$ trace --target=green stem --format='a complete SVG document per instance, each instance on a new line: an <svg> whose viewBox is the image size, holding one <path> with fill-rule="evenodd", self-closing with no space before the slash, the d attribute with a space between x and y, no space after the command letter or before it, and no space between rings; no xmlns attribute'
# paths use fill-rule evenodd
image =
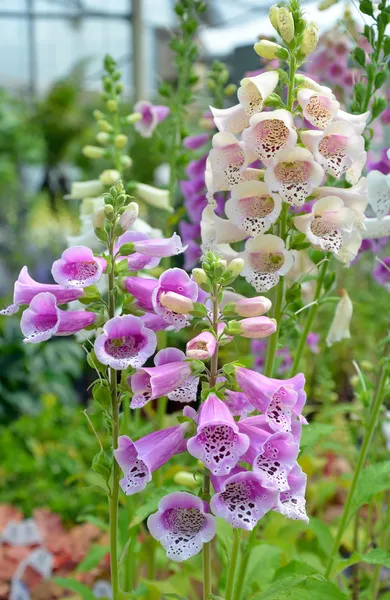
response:
<svg viewBox="0 0 390 600"><path fill-rule="evenodd" d="M379 541L379 549L387 549L387 540L389 528L390 516L390 494L385 494L385 502L387 502L387 506L384 520L383 522L381 535ZM380 574L382 566L379 564L375 566L372 584L372 600L377 600L380 588Z"/></svg>
<svg viewBox="0 0 390 600"><path fill-rule="evenodd" d="M245 579L250 556L252 548L256 540L258 528L257 525L251 532L247 541L244 552L241 556L241 558L235 589L235 600L240 600L243 596Z"/></svg>
<svg viewBox="0 0 390 600"><path fill-rule="evenodd" d="M291 370L291 376L295 375L298 372L303 353L306 346L306 341L319 307L319 301L322 291L323 285L328 267L329 260L326 260L321 267L318 279L314 298L315 304L312 305L309 311L303 330L301 334Z"/></svg>
<svg viewBox="0 0 390 600"><path fill-rule="evenodd" d="M344 533L350 518L350 514L354 496L361 473L365 464L370 447L370 445L377 423L382 404L385 388L386 380L388 372L388 366L385 362L381 367L379 372L375 394L371 408L371 416L366 428L365 434L359 455L352 482L344 508L338 531L329 557L325 574L326 579L331 577L336 554L338 552L342 539Z"/></svg>
<svg viewBox="0 0 390 600"><path fill-rule="evenodd" d="M237 564L239 556L241 533L240 529L233 529L233 543L229 566L227 583L225 596L226 600L233 600L233 596L235 576Z"/></svg>
<svg viewBox="0 0 390 600"><path fill-rule="evenodd" d="M294 84L297 67L296 61L296 57L294 53L290 53L289 72L288 90L287 105L287 110L292 111L293 102Z"/></svg>
<svg viewBox="0 0 390 600"><path fill-rule="evenodd" d="M385 30L385 26L380 25L378 28L378 38L376 44L376 48L374 53L371 58L371 65L373 68L368 71L367 76L367 81L366 92L363 106L362 107L362 112L366 112L368 108L373 95L373 91L372 89L378 69L378 62L384 38Z"/></svg>

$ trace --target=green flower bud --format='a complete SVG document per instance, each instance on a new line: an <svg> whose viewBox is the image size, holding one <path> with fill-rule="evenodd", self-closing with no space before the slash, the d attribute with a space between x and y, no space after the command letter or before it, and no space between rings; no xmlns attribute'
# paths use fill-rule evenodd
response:
<svg viewBox="0 0 390 600"><path fill-rule="evenodd" d="M113 219L114 214L114 210L112 204L106 204L103 210L104 210L105 217L110 221Z"/></svg>
<svg viewBox="0 0 390 600"><path fill-rule="evenodd" d="M279 8L277 5L273 5L269 10L269 18L272 25L277 32L278 32L278 18Z"/></svg>
<svg viewBox="0 0 390 600"><path fill-rule="evenodd" d="M185 471L178 471L174 476L173 478L175 482L179 485L185 486L189 488L196 488L200 485L199 484L195 479L193 474Z"/></svg>
<svg viewBox="0 0 390 600"><path fill-rule="evenodd" d="M114 99L109 99L106 104L107 108L110 112L116 112L118 105L117 101Z"/></svg>
<svg viewBox="0 0 390 600"><path fill-rule="evenodd" d="M107 132L101 131L96 135L96 141L101 144L104 145L106 145L110 140L110 136Z"/></svg>
<svg viewBox="0 0 390 600"><path fill-rule="evenodd" d="M102 229L104 228L105 218L105 207L102 207L95 212L93 216L93 225L94 229Z"/></svg>
<svg viewBox="0 0 390 600"><path fill-rule="evenodd" d="M266 40L262 40L254 45L254 49L257 54L263 58L268 59L273 59L277 57L284 59L288 58L288 51L284 48L276 43Z"/></svg>
<svg viewBox="0 0 390 600"><path fill-rule="evenodd" d="M99 179L103 184L103 185L110 186L114 185L120 178L120 173L116 170L112 169L109 169L105 170L100 174Z"/></svg>
<svg viewBox="0 0 390 600"><path fill-rule="evenodd" d="M313 22L307 24L304 31L303 35L303 39L300 50L303 55L306 56L313 52L317 46L319 38L319 33L318 26Z"/></svg>
<svg viewBox="0 0 390 600"><path fill-rule="evenodd" d="M82 148L82 152L85 157L92 159L98 159L103 157L106 151L102 148L90 145L87 145Z"/></svg>
<svg viewBox="0 0 390 600"><path fill-rule="evenodd" d="M237 85L233 84L229 84L224 88L224 92L225 96L232 96L237 90Z"/></svg>
<svg viewBox="0 0 390 600"><path fill-rule="evenodd" d="M121 149L123 148L127 145L128 141L128 137L124 134L118 134L115 138L114 143L116 147L117 148Z"/></svg>
<svg viewBox="0 0 390 600"><path fill-rule="evenodd" d="M293 40L295 31L294 26L294 21L292 13L285 7L281 7L278 12L278 25L280 34L284 41L288 43Z"/></svg>
<svg viewBox="0 0 390 600"><path fill-rule="evenodd" d="M126 155L122 155L120 158L120 161L123 168L129 168L132 166L133 162L130 156Z"/></svg>
<svg viewBox="0 0 390 600"><path fill-rule="evenodd" d="M193 278L200 288L206 291L209 291L210 287L211 286L210 281L204 270L200 268L196 268L192 270L192 274Z"/></svg>
<svg viewBox="0 0 390 600"><path fill-rule="evenodd" d="M99 120L104 119L105 115L99 110L94 110L93 113L93 117L96 119L94 120Z"/></svg>
<svg viewBox="0 0 390 600"><path fill-rule="evenodd" d="M142 118L142 114L138 112L134 112L126 117L126 122L129 124L134 124L139 122Z"/></svg>
<svg viewBox="0 0 390 600"><path fill-rule="evenodd" d="M113 131L113 127L112 126L108 121L104 119L100 119L97 123L101 131L107 132L109 133Z"/></svg>

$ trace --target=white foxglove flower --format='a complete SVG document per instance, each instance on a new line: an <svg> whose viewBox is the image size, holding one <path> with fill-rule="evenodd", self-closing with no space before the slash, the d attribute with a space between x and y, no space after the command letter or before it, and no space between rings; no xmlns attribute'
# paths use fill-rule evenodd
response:
<svg viewBox="0 0 390 600"><path fill-rule="evenodd" d="M361 246L362 240L362 234L358 231L355 230L348 233L346 232L343 233L343 243L341 248L335 256L337 260L344 264L344 266L349 267L351 262L355 259L358 253Z"/></svg>
<svg viewBox="0 0 390 600"><path fill-rule="evenodd" d="M336 99L336 98L332 91L329 87L320 85L315 81L309 77L299 72L295 77L296 86L299 88L305 88L325 95Z"/></svg>
<svg viewBox="0 0 390 600"><path fill-rule="evenodd" d="M215 125L220 132L229 132L233 134L241 133L244 128L248 127L249 123L249 118L241 104L238 104L234 106L226 109L221 109L210 106L210 110L213 116Z"/></svg>
<svg viewBox="0 0 390 600"><path fill-rule="evenodd" d="M279 149L295 147L297 140L297 133L294 127L293 115L288 111L284 109L278 109L278 110L255 114L251 118L249 122L249 127L243 131L242 136L246 149L252 152L266 164L275 154Z"/></svg>
<svg viewBox="0 0 390 600"><path fill-rule="evenodd" d="M333 120L340 108L340 103L335 98L333 94L332 95L314 91L307 88L298 90L297 99L302 109L303 115L311 124L320 129L325 129Z"/></svg>
<svg viewBox="0 0 390 600"><path fill-rule="evenodd" d="M169 212L173 212L173 208L169 205L169 191L160 189L153 186L137 182L135 192L137 198L148 204L152 206Z"/></svg>
<svg viewBox="0 0 390 600"><path fill-rule="evenodd" d="M104 192L104 187L103 183L99 180L88 180L90 181L77 182L73 182L71 186L71 191L69 197L72 199L81 200L88 197L94 197L98 196Z"/></svg>
<svg viewBox="0 0 390 600"><path fill-rule="evenodd" d="M262 112L265 101L274 90L279 81L279 75L277 71L267 71L253 77L247 77L241 80L240 85L237 91L238 98L240 103L243 107L249 117L258 112Z"/></svg>
<svg viewBox="0 0 390 600"><path fill-rule="evenodd" d="M339 179L344 173L348 182L355 185L359 179L367 158L367 154L364 149L364 139L361 135L357 135L355 128L352 124L340 121L333 121L323 132L310 130L301 133L301 138L306 147L312 152L317 162L324 166L325 172Z"/></svg>
<svg viewBox="0 0 390 600"><path fill-rule="evenodd" d="M267 231L278 218L281 212L282 202L279 196L272 197L269 192L265 183L258 181L247 181L236 185L232 187L230 199L225 203L225 213L229 220L248 235L256 236Z"/></svg>
<svg viewBox="0 0 390 600"><path fill-rule="evenodd" d="M249 239L245 245L245 251L240 255L244 260L245 266L241 274L254 287L257 292L266 292L278 283L280 276L284 275L292 268L294 259L291 251L286 250L284 241L279 237L269 234L262 234L257 237Z"/></svg>
<svg viewBox="0 0 390 600"><path fill-rule="evenodd" d="M301 206L312 192L314 188L320 185L324 176L324 169L315 161L311 152L305 148L299 147L294 147L296 148L279 150L271 160L265 172L264 180L272 196L275 198L275 193L281 196L282 200L294 206Z"/></svg>
<svg viewBox="0 0 390 600"><path fill-rule="evenodd" d="M375 170L369 172L367 176L368 184L368 200L375 214L379 220L383 219L389 212L390 208L390 174L385 175L379 171Z"/></svg>
<svg viewBox="0 0 390 600"><path fill-rule="evenodd" d="M390 235L390 216L387 216L382 219L374 218L366 218L364 221L364 230L362 233L362 239L373 239L389 237Z"/></svg>
<svg viewBox="0 0 390 600"><path fill-rule="evenodd" d="M364 222L365 216L364 214L368 204L368 187L367 178L362 177L355 185L349 188L342 188L327 186L315 188L313 191L313 195L317 198L321 198L331 196L336 196L342 199L345 207L355 210L356 216L355 226L364 229Z"/></svg>
<svg viewBox="0 0 390 600"><path fill-rule="evenodd" d="M339 121L343 121L351 124L354 126L357 133L360 134L363 132L366 126L368 118L370 115L370 111L357 115L348 113L344 111L339 110L336 115L335 120Z"/></svg>
<svg viewBox="0 0 390 600"><path fill-rule="evenodd" d="M224 219L216 215L212 206L208 205L204 209L202 213L201 230L203 244L212 241L218 244L231 243L240 241L248 237L247 233L232 222L227 219Z"/></svg>
<svg viewBox="0 0 390 600"><path fill-rule="evenodd" d="M332 346L334 343L342 340L351 338L350 325L353 313L353 305L346 291L342 289L342 296L338 304L337 304L333 320L328 334L326 340L328 347Z"/></svg>

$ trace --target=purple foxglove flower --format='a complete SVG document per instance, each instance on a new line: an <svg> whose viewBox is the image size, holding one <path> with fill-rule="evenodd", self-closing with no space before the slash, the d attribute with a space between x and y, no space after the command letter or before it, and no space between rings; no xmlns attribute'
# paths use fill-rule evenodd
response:
<svg viewBox="0 0 390 600"><path fill-rule="evenodd" d="M145 268L150 269L154 268L160 264L160 258L148 256L136 251L125 257L120 254L117 259L119 261L126 257L128 261L128 267L130 271L137 271ZM119 237L117 243L114 248L115 253L119 252L121 246L128 243L132 243L140 241L149 240L150 238L147 234L136 231L128 231Z"/></svg>
<svg viewBox="0 0 390 600"><path fill-rule="evenodd" d="M131 404L131 408L141 408L150 401L161 397L167 395L170 400L184 402L192 402L196 400L197 389L199 381L199 377L194 377L191 362L184 361L185 355L181 350L174 348L167 348L157 353L154 360L156 367L145 367L139 370L128 379L134 394Z"/></svg>
<svg viewBox="0 0 390 600"><path fill-rule="evenodd" d="M185 199L189 199L193 197L198 196L204 189L205 185L204 172L203 174L195 179L181 181L180 184L181 191Z"/></svg>
<svg viewBox="0 0 390 600"><path fill-rule="evenodd" d="M318 344L320 340L320 335L310 331L307 337L306 342L310 350L313 354L319 354L320 350Z"/></svg>
<svg viewBox="0 0 390 600"><path fill-rule="evenodd" d="M48 292L43 292L38 294L32 299L29 307L23 312L20 323L22 332L25 337L24 342L29 343L39 343L47 340L56 335L70 335L75 333L94 323L96 317L95 313L84 311L63 311L57 307L56 298L54 295Z"/></svg>
<svg viewBox="0 0 390 600"><path fill-rule="evenodd" d="M247 450L249 446L249 438L245 434L241 434L228 407L215 394L210 394L206 401L202 404L199 413L197 432L196 436L189 439L187 443L187 448L189 453L196 458L200 459L213 474L218 476L229 474L231 470L235 467L240 458Z"/></svg>
<svg viewBox="0 0 390 600"><path fill-rule="evenodd" d="M214 355L216 348L217 342L214 334L208 331L204 331L194 338L187 343L186 348L186 353L187 357L202 360L206 360L210 358Z"/></svg>
<svg viewBox="0 0 390 600"><path fill-rule="evenodd" d="M254 368L257 370L262 370L264 366L265 362L266 345L266 341L261 339L254 339L251 343L251 350L254 357ZM279 362L278 369L279 373L283 373L290 370L292 363L292 358L290 353L287 347L283 347L276 351L276 356Z"/></svg>
<svg viewBox="0 0 390 600"><path fill-rule="evenodd" d="M243 317L255 317L263 315L271 309L272 303L269 299L263 296L257 296L259 297L248 298L244 298L239 300L234 303L234 311L239 315Z"/></svg>
<svg viewBox="0 0 390 600"><path fill-rule="evenodd" d="M271 319L265 316L261 316L257 317L247 318L239 322L239 325L241 330L241 334L243 337L256 339L267 337L271 335L276 332L277 327L277 323L275 319Z"/></svg>
<svg viewBox="0 0 390 600"><path fill-rule="evenodd" d="M149 531L154 538L159 541L167 553L167 557L177 562L187 560L201 551L204 543L210 542L215 537L216 529L215 518L207 512L208 508L207 504L198 497L186 492L175 492L162 498L159 503L157 512L149 516L147 523Z"/></svg>
<svg viewBox="0 0 390 600"><path fill-rule="evenodd" d="M265 488L280 491L285 491L289 489L287 477L294 466L299 452L299 445L294 440L292 434L284 432L276 432L268 437L264 443L262 450L256 457L253 462L253 470L259 477L262 483Z"/></svg>
<svg viewBox="0 0 390 600"><path fill-rule="evenodd" d="M183 143L184 147L188 149L193 150L200 148L208 142L210 137L209 133L203 133L196 135L188 136L184 138Z"/></svg>
<svg viewBox="0 0 390 600"><path fill-rule="evenodd" d="M147 138L151 137L158 124L166 119L170 112L169 107L162 105L153 105L147 101L139 101L134 106L134 112L140 113L142 116L141 120L134 124L134 129L143 137Z"/></svg>
<svg viewBox="0 0 390 600"><path fill-rule="evenodd" d="M254 407L247 398L244 393L230 390L225 390L225 403L228 407L230 411L233 416L238 416L243 419L250 413L254 411Z"/></svg>
<svg viewBox="0 0 390 600"><path fill-rule="evenodd" d="M59 305L74 301L83 295L83 290L76 288L65 289L57 284L44 284L36 282L33 278L30 277L26 266L22 268L14 287L13 303L6 308L0 311L0 315L4 315L8 316L14 314L18 311L20 305L26 304L30 304L33 298L40 293L45 292L51 293L55 296L56 300Z"/></svg>
<svg viewBox="0 0 390 600"><path fill-rule="evenodd" d="M307 477L298 464L296 464L288 476L289 490L280 493L275 510L288 518L295 520L302 520L307 523L310 521L306 513L305 504L306 506L305 494Z"/></svg>
<svg viewBox="0 0 390 600"><path fill-rule="evenodd" d="M159 283L157 279L148 278L136 276L125 277L124 283L126 290L137 300L137 304L139 308L148 312L154 312L154 307L152 301L152 295L154 290L158 287Z"/></svg>
<svg viewBox="0 0 390 600"><path fill-rule="evenodd" d="M188 324L188 320L186 316L172 311L165 307L161 302L161 295L167 292L174 292L183 296L193 301L197 300L199 291L196 282L192 280L184 270L177 268L172 268L164 272L159 279L158 285L154 290L152 294L152 300L154 311L158 314L163 316L167 322L177 330L179 330Z"/></svg>
<svg viewBox="0 0 390 600"><path fill-rule="evenodd" d="M139 253L151 257L161 258L174 256L183 253L187 247L183 247L180 237L175 232L171 238L162 238L158 239L156 238L140 240L134 242L134 250Z"/></svg>
<svg viewBox="0 0 390 600"><path fill-rule="evenodd" d="M164 318L159 315L153 313L147 312L139 318L144 322L145 326L153 331L160 331L165 330L168 326Z"/></svg>
<svg viewBox="0 0 390 600"><path fill-rule="evenodd" d="M224 519L235 528L239 528L247 530L252 530L261 518L274 507L277 501L278 493L274 490L264 488L260 479L256 473L243 470L227 478L223 477L218 477L212 478L213 484L217 480L224 480L222 489L215 494L211 499L210 505L211 509L216 516Z"/></svg>
<svg viewBox="0 0 390 600"><path fill-rule="evenodd" d="M251 403L266 416L266 420L274 431L282 430L289 432L291 431L293 416L298 418L301 422L306 423L306 419L302 416L302 412L306 399L306 394L304 390L305 378L302 373L298 374L292 378L284 380L272 379L248 369L238 367L236 373L237 381Z"/></svg>
<svg viewBox="0 0 390 600"><path fill-rule="evenodd" d="M100 257L95 257L91 249L85 246L73 246L64 251L61 258L53 263L52 270L52 274L55 281L59 284L68 287L86 287L95 283L99 280L107 265L106 260Z"/></svg>
<svg viewBox="0 0 390 600"><path fill-rule="evenodd" d="M130 366L137 368L141 367L146 361L155 351L157 342L155 333L150 329L148 329L140 318L132 315L112 317L103 327L103 333L96 338L94 348L98 360L103 364L108 365L112 368L118 370L123 370Z"/></svg>
<svg viewBox="0 0 390 600"><path fill-rule="evenodd" d="M208 203L207 199L205 194L198 194L184 200L184 204L187 211L189 217L192 222L196 223L200 223L202 216L203 211L206 207Z"/></svg>
<svg viewBox="0 0 390 600"><path fill-rule="evenodd" d="M120 482L120 486L126 495L131 495L142 491L152 479L152 472L159 468L175 455L185 451L186 447L185 436L187 425L184 424L172 427L154 432L145 436L134 443L128 436L123 435L118 438L118 447L114 452L115 458L124 474L124 478Z"/></svg>
<svg viewBox="0 0 390 600"><path fill-rule="evenodd" d="M264 444L270 435L275 434L274 430L267 420L266 415L258 415L260 414L247 417L239 421L238 424L240 432L245 433L250 439L250 445L248 451L244 456L245 462L253 463L254 460L257 454L261 452ZM291 433L295 444L299 445L302 431L302 423L297 420L292 422Z"/></svg>
<svg viewBox="0 0 390 600"><path fill-rule="evenodd" d="M206 164L208 156L208 152L200 158L196 160L191 161L188 165L186 169L186 173L190 179L194 179L202 177L204 178L204 173L206 168Z"/></svg>
<svg viewBox="0 0 390 600"><path fill-rule="evenodd" d="M372 274L374 278L378 283L384 287L389 289L390 285L390 257L383 257L373 271Z"/></svg>
<svg viewBox="0 0 390 600"><path fill-rule="evenodd" d="M200 237L200 224L196 223L195 224L186 222L187 221L181 221L179 224L179 228L181 236L184 241L189 243L193 240Z"/></svg>
<svg viewBox="0 0 390 600"><path fill-rule="evenodd" d="M119 224L123 231L127 231L135 222L138 218L139 210L138 204L132 201L127 207L120 217Z"/></svg>

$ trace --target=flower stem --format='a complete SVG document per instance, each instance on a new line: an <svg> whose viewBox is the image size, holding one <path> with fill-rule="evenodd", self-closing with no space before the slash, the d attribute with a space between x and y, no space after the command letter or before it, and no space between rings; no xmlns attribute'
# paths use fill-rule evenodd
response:
<svg viewBox="0 0 390 600"><path fill-rule="evenodd" d="M329 260L326 260L321 267L317 283L314 299L314 303L311 307L306 320L303 330L301 334L291 370L291 376L294 376L298 372L300 364L306 344L307 337L310 331L319 307L318 301L319 301L322 291L323 285L328 267Z"/></svg>
<svg viewBox="0 0 390 600"><path fill-rule="evenodd" d="M387 540L389 531L390 511L390 494L387 493L385 496L385 504L387 501L387 506L386 511L385 518L383 522L381 535L379 541L379 549L388 549ZM375 568L372 583L372 600L377 600L380 588L380 574L382 566L379 564L375 566Z"/></svg>
<svg viewBox="0 0 390 600"><path fill-rule="evenodd" d="M242 552L241 559L238 574L236 581L235 592L235 600L240 600L243 596L244 586L247 569L252 548L256 540L258 528L256 525L251 532L247 541L247 543L243 554Z"/></svg>
<svg viewBox="0 0 390 600"><path fill-rule="evenodd" d="M239 554L240 547L241 531L238 529L233 529L233 543L229 567L225 598L228 600L233 600L233 596L235 576L236 570Z"/></svg>
<svg viewBox="0 0 390 600"><path fill-rule="evenodd" d="M371 407L371 416L366 428L365 434L359 455L352 482L344 508L340 524L328 561L327 567L325 573L326 579L331 577L336 554L338 552L342 539L344 533L350 518L351 509L355 493L360 476L366 461L374 431L376 426L381 408L385 389L386 380L388 372L388 364L384 363L381 367L378 376L375 394Z"/></svg>

